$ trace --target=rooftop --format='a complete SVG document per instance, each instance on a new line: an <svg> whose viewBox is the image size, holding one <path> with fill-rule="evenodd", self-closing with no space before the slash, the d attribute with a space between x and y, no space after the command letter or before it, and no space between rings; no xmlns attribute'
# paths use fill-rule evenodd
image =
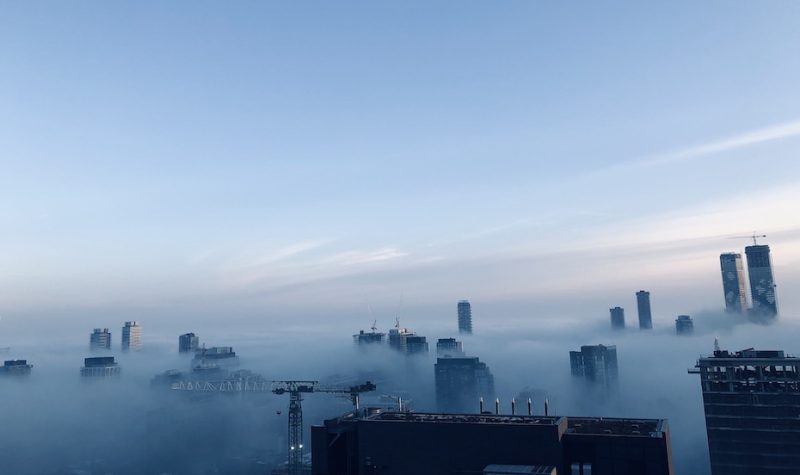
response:
<svg viewBox="0 0 800 475"><path fill-rule="evenodd" d="M540 425L557 425L562 418L557 416L514 416L510 415L476 414L451 414L429 413L395 412L382 412L370 416L366 419L373 421L412 422L466 423L493 424L517 424Z"/></svg>
<svg viewBox="0 0 800 475"><path fill-rule="evenodd" d="M641 435L650 437L657 436L663 432L663 420L659 419L633 419L569 417L567 433L580 434L594 434L617 435Z"/></svg>

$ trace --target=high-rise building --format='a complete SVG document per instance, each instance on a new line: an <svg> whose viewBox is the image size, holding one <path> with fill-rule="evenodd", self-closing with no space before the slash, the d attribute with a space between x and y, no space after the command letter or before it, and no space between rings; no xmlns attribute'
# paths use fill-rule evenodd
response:
<svg viewBox="0 0 800 475"><path fill-rule="evenodd" d="M615 307L610 309L610 316L612 329L620 330L625 328L625 324L624 309L620 307Z"/></svg>
<svg viewBox="0 0 800 475"><path fill-rule="evenodd" d="M650 292L641 289L640 291L636 292L639 327L641 329L652 329L652 318L650 300Z"/></svg>
<svg viewBox="0 0 800 475"><path fill-rule="evenodd" d="M761 351L749 349L733 353L716 349L711 357L700 358L691 373L700 374L712 475L784 475L797 474L800 466L800 365L800 359L786 356L783 351Z"/></svg>
<svg viewBox="0 0 800 475"><path fill-rule="evenodd" d="M22 359L18 360L10 360L4 361L3 367L0 368L0 374L4 375L15 376L25 376L30 374L33 366L34 365L28 364L27 360Z"/></svg>
<svg viewBox="0 0 800 475"><path fill-rule="evenodd" d="M486 364L482 362L476 357L454 356L456 357L439 357L435 366L435 380L436 398L438 410L451 413L466 412L474 412L478 406L481 397L488 401L494 399L494 378Z"/></svg>
<svg viewBox="0 0 800 475"><path fill-rule="evenodd" d="M457 306L458 316L458 325L459 333L466 334L472 334L472 320L471 305L468 300L463 300L458 302Z"/></svg>
<svg viewBox="0 0 800 475"><path fill-rule="evenodd" d="M409 329L400 327L398 323L395 327L389 330L388 341L390 348L394 349L402 353L407 353L407 338L416 334Z"/></svg>
<svg viewBox="0 0 800 475"><path fill-rule="evenodd" d="M692 318L688 315L679 315L675 321L676 331L677 335L691 335L694 331L694 327Z"/></svg>
<svg viewBox="0 0 800 475"><path fill-rule="evenodd" d="M107 328L99 329L101 328L95 328L90 336L90 349L94 351L95 350L102 350L111 348L111 334Z"/></svg>
<svg viewBox="0 0 800 475"><path fill-rule="evenodd" d="M127 321L122 328L122 346L123 351L132 350L137 351L141 349L141 327L137 321Z"/></svg>
<svg viewBox="0 0 800 475"><path fill-rule="evenodd" d="M582 346L580 351L570 351L570 356L571 372L574 377L582 378L596 387L607 389L616 388L618 381L618 373L617 354L615 346L596 345L586 346Z"/></svg>
<svg viewBox="0 0 800 475"><path fill-rule="evenodd" d="M429 347L425 336L413 335L407 337L406 342L406 354L410 355L415 354L421 354L429 352Z"/></svg>
<svg viewBox="0 0 800 475"><path fill-rule="evenodd" d="M586 417L426 413L404 412L377 412L363 416L350 413L311 428L312 475L436 475L489 474L499 466L506 466L499 473L587 475L673 475L670 434L667 421L662 419L623 419ZM512 472L507 466L517 466Z"/></svg>
<svg viewBox="0 0 800 475"><path fill-rule="evenodd" d="M358 334L353 335L354 342L359 346L363 345L367 345L375 343L379 344L384 342L385 333L377 332L374 327L371 332L365 332L364 330L360 330Z"/></svg>
<svg viewBox="0 0 800 475"><path fill-rule="evenodd" d="M442 338L437 340L437 357L441 358L444 357L451 357L464 356L463 346L462 343L454 338Z"/></svg>
<svg viewBox="0 0 800 475"><path fill-rule="evenodd" d="M770 249L768 245L754 245L745 247L750 285L751 295L753 306L752 310L755 317L763 319L773 319L778 313L775 290L775 286L772 269L770 255Z"/></svg>
<svg viewBox="0 0 800 475"><path fill-rule="evenodd" d="M727 312L740 314L746 312L748 307L747 303L744 270L740 253L724 253L720 255L720 262L725 303Z"/></svg>
<svg viewBox="0 0 800 475"><path fill-rule="evenodd" d="M103 357L90 357L84 359L84 365L81 369L80 373L82 377L89 378L100 378L114 376L119 376L121 370L113 356L105 356Z"/></svg>
<svg viewBox="0 0 800 475"><path fill-rule="evenodd" d="M192 352L196 351L199 347L199 337L194 334L190 332L179 336L179 352L182 353Z"/></svg>

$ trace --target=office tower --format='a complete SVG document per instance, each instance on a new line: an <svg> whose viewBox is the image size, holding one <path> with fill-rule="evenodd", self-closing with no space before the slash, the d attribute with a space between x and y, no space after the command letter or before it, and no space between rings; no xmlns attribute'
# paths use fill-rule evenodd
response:
<svg viewBox="0 0 800 475"><path fill-rule="evenodd" d="M466 334L472 334L472 320L471 305L468 300L463 300L458 302L457 306L458 316L458 325L459 333Z"/></svg>
<svg viewBox="0 0 800 475"><path fill-rule="evenodd" d="M741 254L737 253L724 253L720 255L720 263L725 303L727 312L740 314L745 313L748 307L746 295L744 271Z"/></svg>
<svg viewBox="0 0 800 475"><path fill-rule="evenodd" d="M425 336L414 335L406 337L406 354L410 355L415 354L421 354L429 352L429 347Z"/></svg>
<svg viewBox="0 0 800 475"><path fill-rule="evenodd" d="M388 339L389 347L402 353L407 353L407 338L416 334L409 329L400 327L398 322L395 327L389 330Z"/></svg>
<svg viewBox="0 0 800 475"><path fill-rule="evenodd" d="M677 335L691 335L694 331L694 327L692 318L688 315L679 315L675 321L676 331Z"/></svg>
<svg viewBox="0 0 800 475"><path fill-rule="evenodd" d="M464 356L463 347L462 342L458 341L454 338L443 338L437 340L437 357L441 358L444 357L449 357Z"/></svg>
<svg viewBox="0 0 800 475"><path fill-rule="evenodd" d="M192 352L196 351L199 347L199 337L194 334L190 332L179 336L179 352L182 353Z"/></svg>
<svg viewBox="0 0 800 475"><path fill-rule="evenodd" d="M123 351L132 350L137 351L141 349L141 327L137 321L127 321L122 328L122 347Z"/></svg>
<svg viewBox="0 0 800 475"><path fill-rule="evenodd" d="M597 387L606 389L615 388L618 382L618 375L617 354L615 346L595 345L590 346L582 346L580 351L570 351L571 374L575 377L581 378Z"/></svg>
<svg viewBox="0 0 800 475"><path fill-rule="evenodd" d="M119 376L121 370L113 356L108 356L106 357L90 357L84 359L84 365L81 369L80 373L82 377L89 378L100 378L114 376Z"/></svg>
<svg viewBox="0 0 800 475"><path fill-rule="evenodd" d="M454 413L475 412L481 396L487 401L494 399L494 378L486 364L482 362L476 357L454 356L456 357L439 357L435 366L435 383L437 407L439 411Z"/></svg>
<svg viewBox="0 0 800 475"><path fill-rule="evenodd" d="M750 285L751 295L753 306L752 310L755 317L769 320L774 318L778 312L775 292L775 288L770 257L770 250L768 245L754 245L745 247Z"/></svg>
<svg viewBox="0 0 800 475"><path fill-rule="evenodd" d="M620 330L625 328L625 324L624 309L620 307L615 307L610 309L610 313L611 323L612 329Z"/></svg>
<svg viewBox="0 0 800 475"><path fill-rule="evenodd" d="M95 350L102 350L111 348L111 334L107 328L99 329L101 328L96 328L90 336L90 349L94 351Z"/></svg>
<svg viewBox="0 0 800 475"><path fill-rule="evenodd" d="M27 363L27 360L21 359L19 360L10 360L4 361L3 368L0 368L0 374L4 375L13 376L24 376L30 374L33 366Z"/></svg>
<svg viewBox="0 0 800 475"><path fill-rule="evenodd" d="M438 475L485 474L499 466L515 466L513 473L559 474L572 475L673 475L670 434L667 421L662 419L628 419L552 416L452 414L404 412L375 412L362 416L349 413L311 428L312 475L364 475L371 474L394 475Z"/></svg>
<svg viewBox="0 0 800 475"><path fill-rule="evenodd" d="M783 351L762 351L748 349L732 353L716 349L711 357L700 358L691 373L700 375L712 472L713 475L784 475L797 474L800 461L800 359L786 356Z"/></svg>
<svg viewBox="0 0 800 475"><path fill-rule="evenodd" d="M647 291L641 290L636 292L638 316L640 329L652 329L652 320L650 300L650 293Z"/></svg>

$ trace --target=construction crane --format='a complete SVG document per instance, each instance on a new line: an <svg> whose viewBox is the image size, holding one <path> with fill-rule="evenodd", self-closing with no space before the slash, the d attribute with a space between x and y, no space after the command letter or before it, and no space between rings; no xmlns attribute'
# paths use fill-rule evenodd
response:
<svg viewBox="0 0 800 475"><path fill-rule="evenodd" d="M323 386L317 381L302 381L294 380L290 381L272 381L272 392L277 395L288 394L290 398L289 407L288 430L288 475L301 475L303 466L303 427L302 402L304 393L329 393L349 396L355 410L359 410L359 398L361 393L376 390L376 385L368 381L363 384L351 386L347 388L343 387Z"/></svg>
<svg viewBox="0 0 800 475"><path fill-rule="evenodd" d="M764 238L768 237L764 234L760 235L756 234L754 231L752 235L744 236L732 236L728 238L731 239L752 239L753 241L753 246L757 245L757 238Z"/></svg>

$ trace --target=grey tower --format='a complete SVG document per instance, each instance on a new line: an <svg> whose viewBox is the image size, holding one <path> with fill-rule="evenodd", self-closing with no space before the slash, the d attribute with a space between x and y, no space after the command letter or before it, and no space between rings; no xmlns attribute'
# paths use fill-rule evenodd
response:
<svg viewBox="0 0 800 475"><path fill-rule="evenodd" d="M744 271L741 254L737 253L724 253L720 255L720 262L725 303L727 312L732 313L744 313L747 309L747 304Z"/></svg>
<svg viewBox="0 0 800 475"><path fill-rule="evenodd" d="M95 328L90 336L90 349L94 350L111 349L111 334L107 328L99 329L101 328Z"/></svg>
<svg viewBox="0 0 800 475"><path fill-rule="evenodd" d="M623 329L625 328L624 309L620 307L615 307L610 309L610 313L611 323L612 328L616 330Z"/></svg>
<svg viewBox="0 0 800 475"><path fill-rule="evenodd" d="M775 285L773 277L770 255L770 250L768 245L754 245L745 247L752 300L753 304L753 314L757 317L769 319L773 319L778 313L775 291Z"/></svg>
<svg viewBox="0 0 800 475"><path fill-rule="evenodd" d="M127 321L122 328L122 348L124 351L131 350L137 351L141 349L141 327L137 321Z"/></svg>
<svg viewBox="0 0 800 475"><path fill-rule="evenodd" d="M472 322L471 305L468 300L463 300L458 302L457 308L458 310L458 323L459 333L472 334Z"/></svg>
<svg viewBox="0 0 800 475"><path fill-rule="evenodd" d="M590 346L582 346L580 351L570 351L570 356L571 372L574 377L579 377L596 386L608 389L616 387L618 380L618 373L617 354L615 346L595 345Z"/></svg>
<svg viewBox="0 0 800 475"><path fill-rule="evenodd" d="M679 315L675 321L676 331L677 335L689 335L693 333L694 327L692 318L688 315Z"/></svg>
<svg viewBox="0 0 800 475"><path fill-rule="evenodd" d="M650 300L650 293L647 291L641 290L636 292L638 313L639 325L639 329L652 329L652 320Z"/></svg>
<svg viewBox="0 0 800 475"><path fill-rule="evenodd" d="M199 348L199 337L192 333L187 333L179 336L179 352L182 353L193 352Z"/></svg>

